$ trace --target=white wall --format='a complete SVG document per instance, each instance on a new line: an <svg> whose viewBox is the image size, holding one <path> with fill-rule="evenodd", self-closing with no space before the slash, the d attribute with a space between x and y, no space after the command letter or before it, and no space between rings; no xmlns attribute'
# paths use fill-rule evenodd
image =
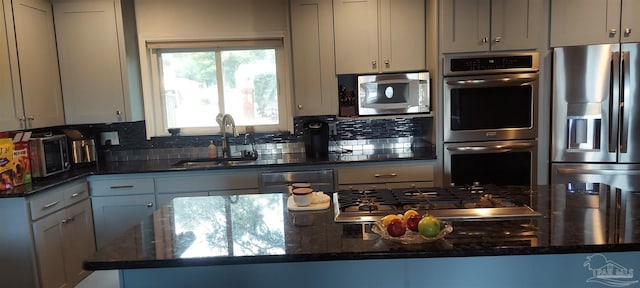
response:
<svg viewBox="0 0 640 288"><path fill-rule="evenodd" d="M137 26L139 38L160 37L193 37L197 38L208 37L219 38L225 36L243 34L245 35L287 31L288 23L288 0L135 0Z"/></svg>

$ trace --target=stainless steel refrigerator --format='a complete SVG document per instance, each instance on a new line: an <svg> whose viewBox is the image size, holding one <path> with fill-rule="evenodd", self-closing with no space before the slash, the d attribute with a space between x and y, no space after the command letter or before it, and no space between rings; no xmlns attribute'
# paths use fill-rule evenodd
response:
<svg viewBox="0 0 640 288"><path fill-rule="evenodd" d="M573 199L569 202L558 200L551 204L559 211L590 211L587 209L605 209L607 217L598 222L604 226L602 231L606 238L622 242L640 239L639 233L632 228L640 226L640 183L640 43L624 43L554 48L553 67L551 173L551 183L557 187L554 199Z"/></svg>

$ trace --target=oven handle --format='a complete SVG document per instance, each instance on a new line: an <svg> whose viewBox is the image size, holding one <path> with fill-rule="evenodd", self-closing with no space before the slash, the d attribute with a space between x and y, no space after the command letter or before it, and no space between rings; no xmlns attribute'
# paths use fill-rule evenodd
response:
<svg viewBox="0 0 640 288"><path fill-rule="evenodd" d="M517 86L535 81L537 80L537 78L531 77L505 77L497 79L476 79L454 80L449 80L445 83L451 86L474 86L492 84L509 84L509 86Z"/></svg>
<svg viewBox="0 0 640 288"><path fill-rule="evenodd" d="M583 174L606 175L617 175L636 176L640 176L640 170L631 170L609 169L591 169L569 168L558 168L557 171L561 174Z"/></svg>
<svg viewBox="0 0 640 288"><path fill-rule="evenodd" d="M484 153L488 152L499 153L505 153L510 152L515 149L526 149L534 147L534 144L528 143L518 143L516 144L499 145L487 146L471 146L451 147L447 147L447 150L456 152L477 153Z"/></svg>

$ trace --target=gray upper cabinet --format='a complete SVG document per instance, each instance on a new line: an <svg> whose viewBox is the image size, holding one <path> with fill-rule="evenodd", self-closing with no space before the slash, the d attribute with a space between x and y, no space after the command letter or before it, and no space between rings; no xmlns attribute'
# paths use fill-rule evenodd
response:
<svg viewBox="0 0 640 288"><path fill-rule="evenodd" d="M15 57L13 64L10 52L10 43L15 44L15 39L11 39L7 36L13 35L13 26L10 24L0 26L0 103L3 103L0 106L0 131L11 130L16 130L21 128L22 123L19 118L23 116L21 101L21 97L19 93L14 93L14 87L12 69L17 67L11 65L17 65ZM12 19L11 9L10 6L1 5L0 8L0 24L8 23L5 19Z"/></svg>
<svg viewBox="0 0 640 288"><path fill-rule="evenodd" d="M142 119L142 111L141 94L139 88L139 73L129 71L125 42L126 32L124 28L125 12L122 5L129 4L124 0L98 0L92 1L70 0L53 0L62 87L64 98L66 124L74 124L133 121Z"/></svg>
<svg viewBox="0 0 640 288"><path fill-rule="evenodd" d="M630 0L553 0L551 4L551 22L550 43L552 47L597 44L608 44L622 42L640 42L640 17L636 17L640 8L640 1Z"/></svg>
<svg viewBox="0 0 640 288"><path fill-rule="evenodd" d="M421 70L425 69L426 65L426 16L425 0L335 0L333 4L334 14L336 74L350 74Z"/></svg>
<svg viewBox="0 0 640 288"><path fill-rule="evenodd" d="M64 124L64 113L59 73L52 7L50 1L38 0L14 0L11 7L13 11L13 27L7 13L7 5L5 0L5 19L7 24L6 28L14 31L15 39L9 38L9 51L13 50L12 43L16 48L17 61L12 61L11 71L13 79L13 89L20 89L16 97L15 91L10 103L14 104L9 118L18 117L4 124L0 128L16 129L30 129ZM3 94L2 98L9 97Z"/></svg>
<svg viewBox="0 0 640 288"><path fill-rule="evenodd" d="M451 0L441 2L441 11L440 24L441 30L440 43L442 52L446 53L461 52L475 52L535 49L538 45L543 19L543 2L539 0Z"/></svg>
<svg viewBox="0 0 640 288"><path fill-rule="evenodd" d="M335 73L333 19L332 0L292 0L290 5L293 54L294 88L297 115L337 115L338 97L337 77Z"/></svg>

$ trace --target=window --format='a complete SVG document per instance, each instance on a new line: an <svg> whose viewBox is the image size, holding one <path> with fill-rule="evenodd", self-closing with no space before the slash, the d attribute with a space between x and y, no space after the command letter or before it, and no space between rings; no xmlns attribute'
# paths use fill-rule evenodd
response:
<svg viewBox="0 0 640 288"><path fill-rule="evenodd" d="M288 103L286 95L280 88L284 73L282 40L252 40L247 41L181 42L157 42L147 43L147 47L151 49L152 61L152 76L155 88L153 111L155 126L154 136L167 135L167 128L181 128L182 134L211 134L217 132L219 128L215 118L218 113L232 114L237 127L252 126L257 131L286 130L290 116L285 104Z"/></svg>

